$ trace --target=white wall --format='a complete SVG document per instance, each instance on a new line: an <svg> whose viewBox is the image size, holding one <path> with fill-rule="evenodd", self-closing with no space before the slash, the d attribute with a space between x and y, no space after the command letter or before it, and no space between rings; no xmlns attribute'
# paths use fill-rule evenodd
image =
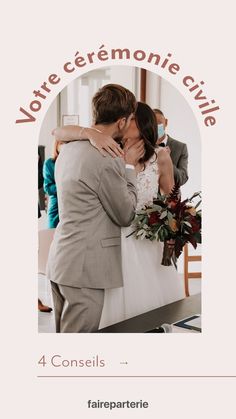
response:
<svg viewBox="0 0 236 419"><path fill-rule="evenodd" d="M153 108L159 108L165 115L168 121L167 133L172 137L187 144L189 155L189 179L185 185L181 189L183 198L190 197L195 192L201 190L201 142L199 129L194 115L189 105L185 99L174 86L162 78L153 73L149 72L147 74L147 98L146 102Z"/></svg>
<svg viewBox="0 0 236 419"><path fill-rule="evenodd" d="M199 129L194 115L188 103L179 91L164 79L161 79L160 106L160 108L168 119L168 129L167 131L170 136L187 144L189 155L189 179L186 184L181 189L183 197L190 197L193 192L201 190L201 142Z"/></svg>
<svg viewBox="0 0 236 419"><path fill-rule="evenodd" d="M147 103L153 108L159 108L165 115L168 120L168 126L167 133L172 137L187 144L189 155L189 164L188 166L189 178L186 184L182 186L181 191L183 199L187 197L191 197L194 192L201 190L201 141L199 129L194 115L188 103L179 91L171 84L164 79L151 72L147 72ZM201 265L197 261L191 264L190 270L197 271L201 271ZM178 270L181 274L183 271L183 255L180 256L178 263ZM189 254L201 254L201 246L195 251L190 244L189 249Z"/></svg>
<svg viewBox="0 0 236 419"><path fill-rule="evenodd" d="M112 66L109 67L93 70L76 79L63 89L60 95L60 121L62 115L68 114L71 115L79 115L79 124L86 126L92 125L92 113L91 104L92 98L99 88L109 83L116 83L124 86L136 94L137 86L137 69L129 66Z"/></svg>
<svg viewBox="0 0 236 419"><path fill-rule="evenodd" d="M161 92L161 77L157 75L154 73L147 71L146 80L146 103L152 108L160 108Z"/></svg>
<svg viewBox="0 0 236 419"><path fill-rule="evenodd" d="M164 79L161 79L160 108L168 119L168 132L170 136L187 144L189 155L189 164L188 166L189 178L186 184L182 186L181 191L183 198L190 197L195 192L201 190L201 141L199 129L194 115L189 105L185 99L176 88ZM190 271L201 271L201 264L198 262L194 262L190 264ZM181 274L183 271L183 255L180 256L178 263L178 270ZM189 254L201 254L201 246L195 251L191 245L189 245Z"/></svg>

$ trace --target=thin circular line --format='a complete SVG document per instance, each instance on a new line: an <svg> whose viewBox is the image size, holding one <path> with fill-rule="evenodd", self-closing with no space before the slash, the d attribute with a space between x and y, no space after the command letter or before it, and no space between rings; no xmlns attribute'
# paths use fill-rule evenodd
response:
<svg viewBox="0 0 236 419"><path fill-rule="evenodd" d="M236 378L236 375L37 375L37 378Z"/></svg>

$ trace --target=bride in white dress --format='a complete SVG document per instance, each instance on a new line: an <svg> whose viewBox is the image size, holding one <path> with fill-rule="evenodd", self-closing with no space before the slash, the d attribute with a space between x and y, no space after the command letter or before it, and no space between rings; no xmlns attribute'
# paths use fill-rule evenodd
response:
<svg viewBox="0 0 236 419"><path fill-rule="evenodd" d="M184 298L183 289L176 269L172 266L162 266L163 243L154 241L137 239L133 236L127 237L133 230L132 227L122 228L121 234L122 271L124 284L122 288L105 289L105 296L104 305L99 329L115 323L116 323L178 300ZM169 164L170 162L172 171L173 170L170 158L166 155L167 151L162 148L157 148L153 155L145 164L144 170L140 171L137 176L137 193L138 197L137 210L141 209L146 205L152 203L159 190L168 189L164 192L170 192L174 183ZM152 136L152 129L150 133L150 123L146 124L145 116L152 120L152 111L146 104L138 103L135 119L131 121L131 125L125 135L124 142L128 139L134 142L142 138L146 138L150 146L154 139L147 138L147 132ZM156 130L156 123L154 118L154 126ZM166 162L166 157L170 159Z"/></svg>
<svg viewBox="0 0 236 419"><path fill-rule="evenodd" d="M172 266L161 266L163 248L163 244L159 242L152 242L148 240L138 240L133 236L127 237L132 231L132 227L122 228L121 233L122 270L124 286L120 288L105 289L104 305L99 328L108 326L178 300L184 298L183 289L176 269ZM157 128L155 115L150 107L144 103L138 102L135 118L131 122L123 140L124 152L140 139L144 139L146 152L138 170L137 181L137 193L138 197L137 210L141 209L146 204L151 203L159 190L164 193L169 193L174 185L173 166L167 149L157 147ZM120 156L119 145L110 137L106 137L93 129L76 126L69 126L62 128L57 128L53 133L63 141L80 140L86 137L100 152L104 149L114 155Z"/></svg>

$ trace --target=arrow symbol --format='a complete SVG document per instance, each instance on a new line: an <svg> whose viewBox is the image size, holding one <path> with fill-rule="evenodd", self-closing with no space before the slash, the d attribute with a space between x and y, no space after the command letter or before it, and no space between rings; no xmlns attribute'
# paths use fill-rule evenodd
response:
<svg viewBox="0 0 236 419"><path fill-rule="evenodd" d="M127 364L129 363L127 361L123 361L119 363L122 364L128 365Z"/></svg>

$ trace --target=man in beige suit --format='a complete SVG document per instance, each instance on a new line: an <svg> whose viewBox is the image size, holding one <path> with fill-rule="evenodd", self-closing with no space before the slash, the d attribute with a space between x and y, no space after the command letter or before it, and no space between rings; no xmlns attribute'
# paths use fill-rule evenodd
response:
<svg viewBox="0 0 236 419"><path fill-rule="evenodd" d="M121 226L129 226L134 218L137 199L136 190L136 176L135 167L144 152L142 141L132 147L126 155L126 162L121 158L112 158L109 154L105 157L87 141L76 141L63 146L57 161L55 175L57 187L59 212L60 221L55 233L54 239L50 250L47 275L51 281L57 332L93 332L98 329L103 306L105 289L123 286L121 264ZM117 85L108 85L100 89L93 99L93 106L95 127L105 134L116 138L121 137L128 127L136 106L136 101L134 95L126 89Z"/></svg>

